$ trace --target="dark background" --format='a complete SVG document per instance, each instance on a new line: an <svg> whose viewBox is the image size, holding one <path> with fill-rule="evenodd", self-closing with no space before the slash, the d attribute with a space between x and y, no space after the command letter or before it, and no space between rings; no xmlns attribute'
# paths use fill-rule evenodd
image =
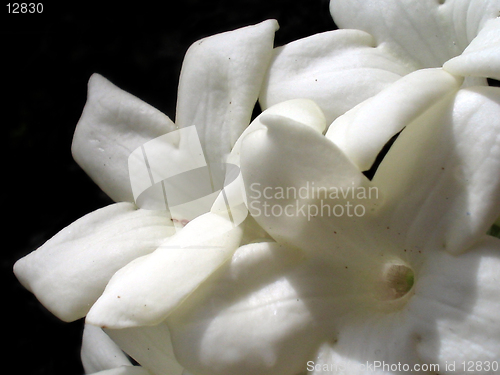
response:
<svg viewBox="0 0 500 375"><path fill-rule="evenodd" d="M43 14L9 14L6 1L0 11L0 47L2 62L2 134L8 145L2 149L4 174L3 184L4 218L8 228L3 233L1 284L7 289L3 302L4 344L8 349L3 355L5 369L13 366L17 374L83 374L79 356L83 322L63 323L46 311L30 293L23 289L11 272L14 261L35 249L61 229L85 214L111 202L93 183L72 159L70 150L73 132L86 100L86 84L92 73L98 72L117 85L174 118L178 78L184 53L191 44L202 37L275 18L281 27L276 36L276 46L310 35L335 28L328 11L328 0L221 0L215 1L185 0L180 2L157 2L156 7L138 2L120 3L119 8L104 8L82 2L78 5L44 3Z"/></svg>

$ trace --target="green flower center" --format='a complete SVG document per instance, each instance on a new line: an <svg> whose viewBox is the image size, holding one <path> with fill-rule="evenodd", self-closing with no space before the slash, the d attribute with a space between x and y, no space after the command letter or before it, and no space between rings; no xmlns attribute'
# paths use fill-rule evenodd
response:
<svg viewBox="0 0 500 375"><path fill-rule="evenodd" d="M394 263L389 263L384 266L382 277L380 299L388 301L398 300L409 294L412 289L415 282L415 277L414 272L411 268L404 264Z"/></svg>

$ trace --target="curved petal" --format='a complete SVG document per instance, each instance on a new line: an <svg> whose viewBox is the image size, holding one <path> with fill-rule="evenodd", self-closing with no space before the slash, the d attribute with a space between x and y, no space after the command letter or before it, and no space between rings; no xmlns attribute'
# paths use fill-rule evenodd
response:
<svg viewBox="0 0 500 375"><path fill-rule="evenodd" d="M229 221L213 213L207 213L190 222L150 255L136 259L114 275L109 282L103 294L87 314L87 323L112 328L121 328L159 324L195 289L236 250L241 240L242 228L236 227Z"/></svg>
<svg viewBox="0 0 500 375"><path fill-rule="evenodd" d="M146 142L175 129L173 122L164 114L130 94L120 89L98 74L93 74L89 81L87 102L76 128L73 140L72 151L74 159L102 190L115 201L134 202L129 176L128 163L128 158L132 151Z"/></svg>
<svg viewBox="0 0 500 375"><path fill-rule="evenodd" d="M245 130L236 142L228 157L227 162L235 165L241 167L241 147L243 139L249 134L257 130L266 128L261 120L267 117L277 116L309 127L322 134L326 127L326 121L324 115L318 105L310 99L293 99L276 104L262 112ZM228 203L232 210L233 210L241 205L246 215L248 212L244 183L240 173L234 182L225 187L225 195L221 194L216 199L212 208L212 211L220 214L226 210Z"/></svg>
<svg viewBox="0 0 500 375"><path fill-rule="evenodd" d="M86 374L115 368L122 366L131 366L131 363L121 349L116 344L101 328L86 324L84 328L82 341L81 356L83 366Z"/></svg>
<svg viewBox="0 0 500 375"><path fill-rule="evenodd" d="M377 47L371 35L359 30L338 30L318 34L296 41L275 49L274 56L267 74L259 100L263 109L284 101L292 99L303 98L314 100L323 111L329 124L336 118L364 100L374 95L401 77L411 72L411 68L405 65L381 47Z"/></svg>
<svg viewBox="0 0 500 375"><path fill-rule="evenodd" d="M474 363L474 374L491 374L497 372L486 368L487 362L497 361L500 350L500 288L498 271L500 267L500 239L485 236L470 252L457 256L449 255L444 252L436 253L429 257L427 264L416 277L416 291L408 306L419 342L417 348L419 356L429 363L439 364L444 369L446 363L455 363L457 373L466 372L463 368L462 361L467 364ZM483 368L475 367L476 363L484 364Z"/></svg>
<svg viewBox="0 0 500 375"><path fill-rule="evenodd" d="M392 51L406 61L413 63L416 69L442 66L447 60L461 54L466 47L479 32L487 20L497 17L500 7L497 0L425 0L416 2L412 0L330 0L330 10L336 24L342 28L351 28L363 30L374 36L378 44L384 43Z"/></svg>
<svg viewBox="0 0 500 375"><path fill-rule="evenodd" d="M240 135L249 124L252 112L258 97L263 79L271 58L275 31L279 28L276 20L268 20L259 24L208 37L194 43L187 52L184 60L179 83L176 123L180 128L195 125L208 163L218 164L225 162L225 158Z"/></svg>
<svg viewBox="0 0 500 375"><path fill-rule="evenodd" d="M309 127L315 130L319 133L323 133L327 125L325 117L319 106L313 101L309 99L291 99L274 105L264 110L245 130L236 142L227 161L241 167L241 146L242 142L247 135L255 131L266 127L261 120L266 116L277 116L282 117Z"/></svg>
<svg viewBox="0 0 500 375"><path fill-rule="evenodd" d="M91 375L151 375L151 373L141 367L137 366L122 366L117 368L105 370L90 374Z"/></svg>
<svg viewBox="0 0 500 375"><path fill-rule="evenodd" d="M163 212L137 209L134 204L123 202L105 207L86 215L62 230L38 249L16 262L14 269L16 276L25 287L36 295L40 302L55 315L65 321L72 321L85 316L92 305L101 294L112 275L118 270L134 259L154 251L164 239L173 234L174 230L170 221Z"/></svg>
<svg viewBox="0 0 500 375"><path fill-rule="evenodd" d="M274 243L252 243L238 249L231 260L222 267L167 319L172 334L174 349L179 361L190 371L196 374L270 374L277 375L297 373L302 370L306 359L311 353L322 330L314 326L312 315L286 276L288 270L293 269L302 259L301 253Z"/></svg>
<svg viewBox="0 0 500 375"><path fill-rule="evenodd" d="M488 21L475 39L470 44L461 55L450 60L444 64L444 69L453 74L459 74L465 76L470 76L494 78L500 81L500 18Z"/></svg>
<svg viewBox="0 0 500 375"><path fill-rule="evenodd" d="M405 129L393 145L378 169L372 182L380 188L381 193L388 197L384 211L390 218L391 230L406 235L409 242L421 249L444 249L455 253L465 251L479 236L484 235L500 214L500 89L493 87L477 87L460 90L456 96L448 98L434 107Z"/></svg>
<svg viewBox="0 0 500 375"><path fill-rule="evenodd" d="M390 138L449 94L453 94L458 91L463 80L448 73L441 69L427 69L414 72L402 78L375 96L360 104L336 120L330 127L325 136L334 142L362 171L369 170L379 153Z"/></svg>
<svg viewBox="0 0 500 375"><path fill-rule="evenodd" d="M362 216L376 207L378 195L369 181L347 157L334 144L312 128L281 116L263 116L260 121L267 127L249 133L242 141L241 152L241 169L246 191L249 211L258 223L278 242L310 251L331 251L332 242L350 238L349 233L358 238L360 232L365 232ZM332 236L333 232L338 232L339 236ZM364 193L362 197L357 193Z"/></svg>
<svg viewBox="0 0 500 375"><path fill-rule="evenodd" d="M370 316L366 316L361 320L351 319L343 324L340 332L336 340L330 343L324 343L313 358L307 362L307 369L314 375L318 375L326 373L340 375L344 374L355 375L384 375L405 374L422 369L422 373L429 373L424 371L426 364L420 360L415 350L416 338L412 331L412 325L408 318L408 314L404 310L391 314L374 314ZM404 371L403 367L407 366L408 370ZM398 363L401 370L398 372Z"/></svg>
<svg viewBox="0 0 500 375"><path fill-rule="evenodd" d="M173 349L170 337L170 333L166 324L162 323L158 325L147 327L137 327L120 329L116 330L112 329L105 329L105 331L119 346L123 350L152 374L155 375L179 375L183 374L183 369L177 361L173 353Z"/></svg>

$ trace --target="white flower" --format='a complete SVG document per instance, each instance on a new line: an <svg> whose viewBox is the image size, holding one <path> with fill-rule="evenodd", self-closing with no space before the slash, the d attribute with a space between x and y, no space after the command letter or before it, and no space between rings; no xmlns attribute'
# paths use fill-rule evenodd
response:
<svg viewBox="0 0 500 375"><path fill-rule="evenodd" d="M358 119L353 111L350 116L335 123L327 136L339 145L363 170L369 169L377 153L390 138L402 129L402 125L410 116L414 117L424 112L448 94L453 95L460 87L465 76L467 85L487 85L486 78L500 79L500 4L497 0L368 0L331 0L330 8L334 21L343 29L318 34L296 41L275 49L274 56L261 93L260 100L263 109L286 100L298 98L308 98L314 100L324 112L329 125L340 116L360 103L386 89L383 95L361 114L366 118ZM385 115L386 107L392 108L397 105L401 106L401 112L388 122ZM364 120L368 117L378 123L370 125Z"/></svg>
<svg viewBox="0 0 500 375"><path fill-rule="evenodd" d="M244 238L242 228L233 228L230 222L215 214L208 212L192 221L176 235L172 221L185 218L172 218L164 211L143 209L135 203L129 178L128 159L132 151L149 141L177 129L195 125L207 164L221 165L239 136L248 125L271 57L277 21L269 20L259 24L205 38L193 44L187 53L183 64L178 91L177 111L175 124L165 115L137 98L121 90L98 74L91 76L87 102L75 132L72 149L74 158L87 173L116 203L88 214L61 231L37 250L15 263L14 271L21 283L34 294L47 309L64 321L72 321L84 317L102 293L113 274L134 260L142 261L144 255L154 253L155 257L167 250L169 265L162 271L183 288L162 289L171 294L168 307L172 309L228 258ZM139 362L153 355L144 343L169 342L168 328L164 329L129 331L126 339L120 340L119 334L113 335L115 341ZM161 353L161 360L146 368L154 373L163 373L154 366L164 369L172 365L173 373L181 373L182 369L173 358L165 359L165 353ZM183 158L182 140L178 139L166 145L172 153L168 163L174 164ZM117 373L141 373L138 368L109 369L112 363L105 366L91 366L90 371L107 370ZM201 244L206 246L213 245L219 250L210 252L193 249L188 257L182 248ZM142 343L129 350L127 344L135 341ZM157 268L165 264L156 263Z"/></svg>
<svg viewBox="0 0 500 375"><path fill-rule="evenodd" d="M177 359L194 374L299 374L309 369L312 373L385 374L409 373L414 369L428 369L429 373L454 374L447 364L472 361L483 364L482 370L476 367L474 374L493 373L500 354L500 275L500 240L485 234L500 213L500 88L481 87L460 90L408 124L382 162L372 181L368 180L346 155L316 128L312 109L308 119L272 109L264 113L248 128L240 142L241 165L250 211L256 220L276 241L257 242L240 247L232 258L167 318ZM491 114L486 123L480 108ZM389 367L372 367L384 363Z"/></svg>
<svg viewBox="0 0 500 375"><path fill-rule="evenodd" d="M499 1L474 2L458 1L338 1L330 3L338 26L357 28L315 35L272 51L275 20L207 38L195 43L187 53L180 79L176 122L97 75L90 79L88 100L76 130L73 145L75 160L116 203L83 217L15 265L16 276L53 313L66 322L87 316L82 352L85 371L103 374L301 374L307 371L358 374L371 373L361 365L381 361L388 364L440 365L439 373L452 373L445 365L452 361L496 361L500 353L500 291L496 272L500 264L499 240L484 234L500 214L500 89L485 87L485 77L499 78ZM148 210L154 193L136 202L129 178L129 155L151 140L195 124L208 166L230 162L241 167L242 174L209 211L198 217L170 217L163 211ZM237 228L221 214L228 199L246 203L252 216ZM369 168L387 140L404 129L370 182L361 172ZM170 139L164 146L171 156L164 164L176 165L186 158L182 139ZM267 110L248 126L258 96ZM171 221L190 221L177 233ZM398 373L399 369L375 369L381 374ZM143 366L133 366L121 349ZM476 87L463 87L464 76L480 77L465 80Z"/></svg>

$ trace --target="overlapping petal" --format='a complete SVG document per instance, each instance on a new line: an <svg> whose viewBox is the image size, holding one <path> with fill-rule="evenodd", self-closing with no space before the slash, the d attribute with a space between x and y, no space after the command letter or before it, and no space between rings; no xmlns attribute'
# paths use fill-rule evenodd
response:
<svg viewBox="0 0 500 375"><path fill-rule="evenodd" d="M75 160L112 200L134 202L129 179L128 158L133 151L147 142L174 130L178 127L196 126L207 162L214 163L213 168L220 166L236 140L248 124L272 53L274 33L278 27L276 20L269 20L256 25L209 37L194 43L186 54L179 83L176 126L167 116L135 97L118 88L98 74L94 74L89 81L89 90L87 102L75 132L72 149ZM171 144L174 150L179 143Z"/></svg>
<svg viewBox="0 0 500 375"><path fill-rule="evenodd" d="M443 67L451 73L466 76L473 76L500 79L500 17L487 22L476 38L472 41L462 54L446 62Z"/></svg>
<svg viewBox="0 0 500 375"><path fill-rule="evenodd" d="M181 363L189 370L197 374L285 374L296 373L302 370L304 361L314 348L315 342L322 333L314 323L312 314L287 277L287 272L302 261L302 253L272 242L263 242L246 245L237 250L231 261L226 264L205 283L182 305L167 320L172 333L175 353Z"/></svg>
<svg viewBox="0 0 500 375"><path fill-rule="evenodd" d="M241 227L237 227L231 222L216 214L208 213L195 219L161 245L158 249L148 256L139 258L124 267L112 277L102 295L87 315L87 323L112 328L120 328L159 324L220 265L229 258L239 245L243 232Z"/></svg>
<svg viewBox="0 0 500 375"><path fill-rule="evenodd" d="M151 140L175 129L175 125L166 115L134 96L120 89L98 74L94 74L89 80L87 102L76 128L73 140L72 151L74 159L80 166L107 195L117 202L134 202L129 178L128 163L128 157L133 150Z"/></svg>
<svg viewBox="0 0 500 375"><path fill-rule="evenodd" d="M86 324L84 328L82 343L81 354L82 364L86 374L116 368L122 366L131 366L132 364L123 352L101 328Z"/></svg>
<svg viewBox="0 0 500 375"><path fill-rule="evenodd" d="M100 371L92 374L90 375L151 375L148 371L143 368L139 366L120 366L120 367L112 369Z"/></svg>
<svg viewBox="0 0 500 375"><path fill-rule="evenodd" d="M219 165L223 162L241 133L249 124L252 112L258 97L263 79L271 59L275 31L279 28L276 20L268 20L259 24L212 36L198 41L192 45L186 54L179 83L176 123L180 128L195 125L208 163Z"/></svg>
<svg viewBox="0 0 500 375"><path fill-rule="evenodd" d="M373 185L342 152L337 146L313 128L280 116L263 116L260 120L266 127L250 133L242 140L241 153L241 168L246 190L249 211L255 219L273 238L282 243L311 251L328 250L334 241L340 240L331 234L343 232L342 238L348 238L348 232L355 237L364 230L359 217L355 217L354 208L358 203L363 205L359 209L368 212L376 208L378 196L375 191L371 200L368 196ZM357 194L361 189L366 195L360 198ZM349 208L350 216L346 215Z"/></svg>
<svg viewBox="0 0 500 375"><path fill-rule="evenodd" d="M500 317L498 313L500 306L500 294L498 269L500 268L500 239L485 236L468 252L457 257L443 252L433 254L417 276L417 281L415 294L409 303L408 308L418 341L417 350L420 357L426 362L439 364L443 370L447 362L456 364L455 372L464 372L463 362L469 365L471 360L474 364L474 374L491 374L497 372L494 368L487 369L487 364L498 360L500 349ZM479 363L481 367L475 367Z"/></svg>
<svg viewBox="0 0 500 375"><path fill-rule="evenodd" d="M105 329L105 331L113 340L123 350L152 374L155 375L179 375L183 374L183 369L177 361L174 355L169 331L167 325L163 323L155 326L138 327L119 329Z"/></svg>
<svg viewBox="0 0 500 375"><path fill-rule="evenodd" d="M154 251L165 239L174 233L174 228L164 212L137 209L132 203L122 202L105 207L84 216L58 233L38 249L15 263L14 270L16 276L27 289L34 293L43 305L62 320L71 321L85 316L93 304L101 294L112 275L118 270L134 259Z"/></svg>
<svg viewBox="0 0 500 375"><path fill-rule="evenodd" d="M433 107L403 131L381 164L373 180L380 189L382 194L389 197L383 210L391 217L388 223L392 230L407 237L407 243L420 248L443 249L455 253L465 251L481 235L485 233L500 214L500 163L500 89L492 87L477 87L462 90Z"/></svg>
<svg viewBox="0 0 500 375"><path fill-rule="evenodd" d="M335 317L342 328L334 342L324 343L308 365L314 375L328 371L334 374L348 373L353 375L388 374L424 371L433 371L441 373L453 373L463 371L463 362L471 361L485 366L482 370L474 367L474 374L493 373L485 367L495 361L500 349L497 311L500 299L497 271L500 260L500 243L499 239L483 237L471 251L458 257L439 251L428 255L424 265L416 274L415 293L403 309L390 313L376 313ZM446 367L454 363L457 367Z"/></svg>
<svg viewBox="0 0 500 375"><path fill-rule="evenodd" d="M290 99L305 98L313 100L323 109L328 125L336 118L364 100L374 95L398 79L412 71L411 67L407 66L381 47L376 45L371 35L359 30L339 30L318 34L292 42L284 46L275 49L273 58L263 86L259 100L262 108L266 109L273 105Z"/></svg>
<svg viewBox="0 0 500 375"><path fill-rule="evenodd" d="M373 97L365 101L337 119L330 127L325 137L331 139L362 171L370 169L376 157L389 139L400 131L412 121L422 115L448 95L453 95L458 91L463 81L462 78L453 76L442 69L427 69L414 72L404 77Z"/></svg>
<svg viewBox="0 0 500 375"><path fill-rule="evenodd" d="M330 5L330 10L334 20L339 27L359 29L367 32L374 36L377 44L383 44L403 60L413 65L415 69L439 67L448 60L459 55L476 36L488 20L498 17L500 9L500 5L497 0L424 0L416 2L411 0L394 1L390 0L331 0Z"/></svg>
<svg viewBox="0 0 500 375"><path fill-rule="evenodd" d="M399 311L391 314L373 314L369 316L365 316L361 319L348 319L343 323L342 328L336 340L322 345L315 356L311 358L306 367L310 370L312 375L318 375L326 373L339 375L343 374L356 375L388 375L409 373L414 370L423 369L424 364L415 352L416 337L412 331L412 326L409 320L407 311ZM403 371L403 366L408 366L410 371ZM398 372L398 363L401 370Z"/></svg>

